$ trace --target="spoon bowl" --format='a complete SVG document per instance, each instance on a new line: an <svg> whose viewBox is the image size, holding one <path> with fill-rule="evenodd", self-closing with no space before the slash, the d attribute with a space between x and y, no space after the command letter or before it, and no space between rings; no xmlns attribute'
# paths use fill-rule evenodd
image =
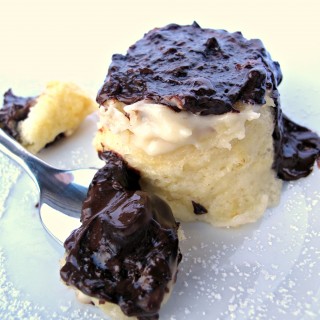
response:
<svg viewBox="0 0 320 320"><path fill-rule="evenodd" d="M62 244L71 232L80 225L80 215L83 202L87 194L88 187L93 178L94 174L97 172L97 168L92 168L69 170L63 170L52 167L30 153L17 142L6 134L1 128L0 131L0 150L18 164L26 171L36 184L39 191L40 197L38 205L40 218L43 226L46 230L58 243Z"/></svg>

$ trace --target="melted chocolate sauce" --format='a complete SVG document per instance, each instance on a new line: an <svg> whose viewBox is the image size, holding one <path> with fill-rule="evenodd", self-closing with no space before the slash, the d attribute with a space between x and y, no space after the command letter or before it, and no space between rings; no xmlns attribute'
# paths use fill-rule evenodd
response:
<svg viewBox="0 0 320 320"><path fill-rule="evenodd" d="M115 54L104 83L97 96L98 103L103 104L106 100L114 98L125 103L130 104L143 99L150 99L157 103L165 104L177 111L184 110L200 115L221 114L228 112L234 112L233 106L235 102L240 101L259 104L263 104L265 95L267 90L275 102L275 129L273 134L275 154L274 167L280 179L287 180L294 180L308 175L312 171L314 160L319 159L320 137L306 128L298 125L283 115L280 108L278 86L282 79L282 75L279 63L273 61L260 40L255 39L249 40L245 39L240 32L230 33L224 30L203 29L197 23L189 26L182 26L171 24L163 28L157 28L147 33L143 38L130 47L126 55ZM195 213L199 211L196 205Z"/></svg>
<svg viewBox="0 0 320 320"><path fill-rule="evenodd" d="M3 107L0 110L0 128L4 130L10 136L19 141L20 139L19 133L17 128L19 122L26 119L31 107L35 105L36 101L36 97L21 97L14 95L10 88L4 95Z"/></svg>
<svg viewBox="0 0 320 320"><path fill-rule="evenodd" d="M87 198L84 203L81 217L82 225L70 235L65 244L67 254L65 263L60 272L62 279L66 284L76 287L85 294L96 298L118 304L124 313L129 316L136 316L141 320L158 319L158 312L164 296L168 291L168 284L176 275L175 267L181 260L177 237L178 224L175 220L169 207L164 201L155 196L151 196L140 189L138 172L128 167L124 160L111 152L100 153L101 158L106 161L106 165L97 172L90 186Z"/></svg>
<svg viewBox="0 0 320 320"><path fill-rule="evenodd" d="M163 28L157 28L150 31L140 40L130 47L126 55L115 54L104 83L98 94L97 101L102 105L106 100L114 98L125 103L130 104L143 99L150 99L155 102L167 105L178 110L182 109L197 114L205 115L210 114L221 114L234 111L233 106L235 102L240 100L260 104L264 103L265 90L275 91L282 78L280 67L278 63L272 61L261 41L256 39L250 40L245 39L240 32L230 33L224 30L203 29L195 22L193 25L183 26L171 24Z"/></svg>
<svg viewBox="0 0 320 320"><path fill-rule="evenodd" d="M320 137L315 133L304 127L297 124L284 115L279 107L276 108L275 123L275 129L273 134L275 154L274 167L280 179L288 181L292 180L296 180L300 178L305 177L311 173L316 160L320 158Z"/></svg>

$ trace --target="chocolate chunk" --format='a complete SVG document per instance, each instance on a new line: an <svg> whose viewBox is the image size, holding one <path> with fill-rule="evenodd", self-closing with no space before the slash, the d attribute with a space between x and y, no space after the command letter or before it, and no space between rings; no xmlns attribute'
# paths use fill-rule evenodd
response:
<svg viewBox="0 0 320 320"><path fill-rule="evenodd" d="M76 287L85 294L103 301L107 301L118 304L124 313L129 316L136 316L141 320L157 319L160 306L164 296L168 289L168 283L176 277L175 265L181 261L181 255L179 250L177 232L178 226L168 205L159 198L141 191L139 183L140 176L138 172L130 168L122 158L111 152L100 153L101 158L106 161L106 165L97 172L90 186L87 198L84 203L81 217L82 225L69 236L65 243L67 255L65 264L62 268L60 274L66 284Z"/></svg>
<svg viewBox="0 0 320 320"><path fill-rule="evenodd" d="M234 111L233 106L236 101L254 102L260 104L264 103L264 97L267 89L275 91L282 78L280 67L277 62L273 62L260 40L246 40L240 32L230 33L224 30L203 29L197 23L187 26L182 26L171 24L163 28L156 28L147 33L143 38L130 47L126 55L115 54L104 84L98 94L97 100L101 105L107 100L113 98L128 104L147 99L179 109L202 115L213 114L222 114L227 112Z"/></svg>
<svg viewBox="0 0 320 320"><path fill-rule="evenodd" d="M200 204L194 201L192 201L193 209L193 210L196 215L200 215L204 214L208 212L206 208Z"/></svg>
<svg viewBox="0 0 320 320"><path fill-rule="evenodd" d="M35 105L36 101L36 97L21 97L14 95L10 88L4 95L3 107L0 110L0 128L4 130L10 136L19 141L20 141L20 138L18 130L18 123L26 119L31 107Z"/></svg>

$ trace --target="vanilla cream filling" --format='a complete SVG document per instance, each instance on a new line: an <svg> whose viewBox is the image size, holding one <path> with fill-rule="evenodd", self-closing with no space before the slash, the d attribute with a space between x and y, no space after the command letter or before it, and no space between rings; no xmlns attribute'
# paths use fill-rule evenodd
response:
<svg viewBox="0 0 320 320"><path fill-rule="evenodd" d="M104 105L100 107L100 117L99 128L107 127L113 134L120 134L126 132L130 133L130 143L143 150L149 155L153 156L170 152L180 147L187 145L193 145L199 149L202 147L201 141L210 135L213 136L217 148L231 149L231 141L235 139L241 140L245 138L245 122L260 118L260 106L255 105L239 103L234 107L240 112L231 112L220 115L211 115L201 116L186 111L176 112L167 106L153 103L147 100L142 100L130 105L126 105L116 100L108 100ZM274 106L273 99L266 97L268 105Z"/></svg>
<svg viewBox="0 0 320 320"><path fill-rule="evenodd" d="M144 107L147 101L127 106L114 100L102 107L100 129L95 140L95 147L100 151L110 150L119 154L134 168L140 172L142 188L158 195L169 204L176 218L185 221L201 220L216 226L235 226L256 221L263 213L267 207L278 204L281 188L281 183L272 167L274 156L273 134L274 128L274 101L267 93L264 105L251 105L238 102L234 107L240 112L220 115L199 116L184 112L175 112L166 106L149 104L148 109ZM195 215L192 201L202 205L209 212L201 215ZM138 126L130 113L132 109L138 111ZM156 130L158 126L170 128L173 138L162 129ZM159 148L150 150L157 156L149 154L151 141ZM152 117L153 107L161 111L159 116ZM190 130L191 134L181 136L181 128ZM136 129L146 121L145 131ZM194 127L194 121L198 121L198 127ZM135 144L143 142L141 148ZM166 117L170 113L170 120ZM170 148L176 149L169 152ZM142 104L143 108L137 107ZM126 115L125 107L128 111Z"/></svg>

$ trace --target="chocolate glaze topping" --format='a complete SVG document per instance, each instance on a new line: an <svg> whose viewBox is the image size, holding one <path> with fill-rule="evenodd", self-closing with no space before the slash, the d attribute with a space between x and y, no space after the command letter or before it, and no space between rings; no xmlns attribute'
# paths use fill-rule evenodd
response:
<svg viewBox="0 0 320 320"><path fill-rule="evenodd" d="M130 47L126 55L115 54L113 58L104 84L98 93L97 100L102 105L107 99L116 99L125 103L129 104L145 99L167 105L177 111L184 110L200 115L221 114L234 111L233 106L235 102L240 101L261 104L265 102L264 97L267 91L275 101L275 129L273 134L275 155L274 166L279 178L286 180L294 180L308 175L312 171L314 160L319 159L320 141L319 136L308 129L298 125L283 115L280 108L279 95L277 87L283 79L279 63L273 61L260 40L255 39L249 40L245 39L240 32L230 33L224 30L203 29L196 22L189 26L182 26L171 24L163 28L156 28L147 33L143 38ZM199 211L196 205L195 213Z"/></svg>
<svg viewBox="0 0 320 320"><path fill-rule="evenodd" d="M168 283L176 277L175 267L181 260L177 237L178 224L175 220L168 205L161 199L141 191L139 183L139 173L127 166L123 159L111 152L100 153L101 158L106 161L106 165L97 172L90 186L87 198L84 203L81 218L82 223L81 227L73 232L65 242L65 248L67 253L66 262L60 273L63 280L67 284L77 288L85 294L98 299L118 304L124 313L129 316L136 316L141 320L158 319L158 312L164 296L168 291Z"/></svg>
<svg viewBox="0 0 320 320"><path fill-rule="evenodd" d="M150 31L140 40L130 47L126 55L117 54L113 55L111 64L104 84L100 90L97 99L98 103L103 104L106 100L114 98L127 104L146 99L197 114L205 115L210 114L221 114L232 111L234 103L240 100L262 104L267 89L273 91L277 97L277 85L281 82L282 76L278 62L273 61L260 40L255 39L249 40L245 39L240 32L230 33L224 30L203 29L196 22L191 25L183 26L171 24L163 28L157 28Z"/></svg>
<svg viewBox="0 0 320 320"><path fill-rule="evenodd" d="M4 130L7 134L19 141L20 140L19 133L17 127L19 122L26 119L31 107L35 105L36 101L36 97L21 97L14 95L10 88L4 95L3 106L0 110L0 128Z"/></svg>

